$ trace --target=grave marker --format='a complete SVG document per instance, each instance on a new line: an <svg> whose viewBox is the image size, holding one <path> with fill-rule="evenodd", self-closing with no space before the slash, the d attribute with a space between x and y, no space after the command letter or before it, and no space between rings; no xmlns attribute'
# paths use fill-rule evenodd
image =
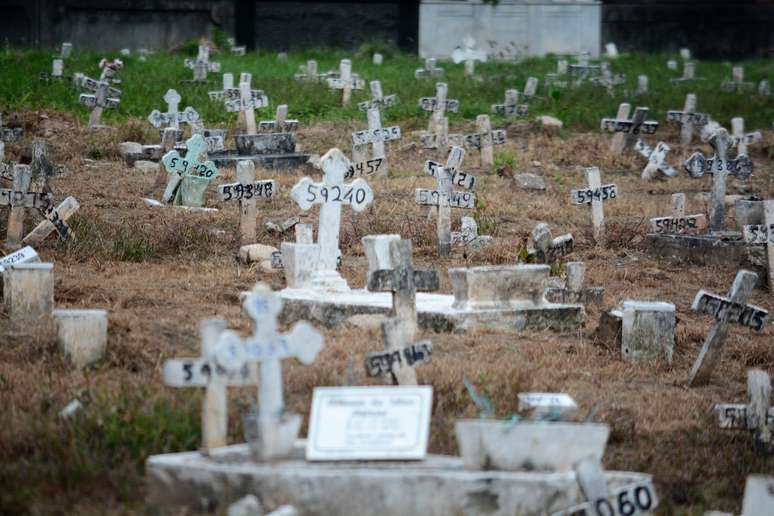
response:
<svg viewBox="0 0 774 516"><path fill-rule="evenodd" d="M749 399L749 404L717 404L713 406L713 410L717 415L720 428L727 429L738 429L752 431L756 445L766 452L771 451L772 443L772 431L774 431L774 409L771 405L771 381L769 376L765 371L757 369L748 370L747 379L747 388Z"/></svg>
<svg viewBox="0 0 774 516"><path fill-rule="evenodd" d="M694 125L701 126L705 126L709 121L709 115L704 113L697 113L696 110L697 99L696 94L689 93L686 96L684 107L682 111L676 110L669 110L667 113L667 121L681 123L681 144L688 145L691 143L694 129Z"/></svg>
<svg viewBox="0 0 774 516"><path fill-rule="evenodd" d="M0 279L2 279L2 274L5 269L11 266L24 263L39 262L40 260L39 256L35 250L30 246L27 246L0 258Z"/></svg>
<svg viewBox="0 0 774 516"><path fill-rule="evenodd" d="M357 212L363 211L373 200L373 193L367 182L361 178L356 179L347 185L343 182L346 174L351 165L345 155L337 148L332 148L320 160L324 176L322 183L314 183L309 177L304 177L292 188L291 197L303 211L309 210L314 204L321 204L318 231L319 258L316 263L316 270L311 280L311 284L317 287L344 290L348 289L346 282L336 270L342 205L349 205Z"/></svg>
<svg viewBox="0 0 774 516"><path fill-rule="evenodd" d="M475 194L471 192L456 192L451 189L456 185L471 191L475 184L475 178L461 170L461 165L466 151L461 147L456 146L451 149L445 166L429 160L425 162L424 170L426 174L435 178L437 183L437 189L431 190L420 188L416 189L416 204L436 207L438 244L439 256L449 256L451 248L451 208L473 209L475 205Z"/></svg>
<svg viewBox="0 0 774 516"><path fill-rule="evenodd" d="M350 103L352 90L363 90L365 86L365 81L359 78L353 77L352 70L352 64L350 60L346 59L342 59L340 63L339 73L339 77L327 78L328 88L342 90L341 106L348 106Z"/></svg>
<svg viewBox="0 0 774 516"><path fill-rule="evenodd" d="M309 81L315 81L319 80L318 73L318 64L316 60L308 60L306 65L300 65L299 72L294 75L294 80Z"/></svg>
<svg viewBox="0 0 774 516"><path fill-rule="evenodd" d="M744 125L744 119L741 117L736 117L731 119L732 127L732 134L734 138L734 141L737 147L737 155L748 155L747 150L747 146L761 141L762 135L760 131L745 133Z"/></svg>
<svg viewBox="0 0 774 516"><path fill-rule="evenodd" d="M570 75L576 76L582 79L588 77L599 74L601 70L601 65L593 65L589 64L589 53L582 53L576 56L576 64L569 64L569 71Z"/></svg>
<svg viewBox="0 0 774 516"><path fill-rule="evenodd" d="M436 67L436 58L426 58L425 61L424 68L420 68L415 70L415 79L438 77L442 77L444 75L444 71L441 67Z"/></svg>
<svg viewBox="0 0 774 516"><path fill-rule="evenodd" d="M526 101L529 101L537 98L537 92L539 81L536 77L530 76L525 83L525 87L522 94Z"/></svg>
<svg viewBox="0 0 774 516"><path fill-rule="evenodd" d="M574 190L571 191L571 199L573 204L578 205L586 204L591 206L591 214L594 238L597 245L602 245L605 240L605 232L603 202L608 200L617 198L618 194L616 185L612 184L602 185L600 171L598 167L586 167L585 171L588 187L584 189Z"/></svg>
<svg viewBox="0 0 774 516"><path fill-rule="evenodd" d="M535 248L528 251L528 258L532 261L552 265L564 257L572 253L574 249L574 239L573 235L569 233L553 238L548 223L541 222L535 226L532 232L532 238Z"/></svg>
<svg viewBox="0 0 774 516"><path fill-rule="evenodd" d="M372 108L383 109L387 107L394 106L397 102L397 98L396 94L393 94L385 96L383 94L382 87L380 81L376 80L370 82L371 100L358 103L358 108L362 111L367 111Z"/></svg>
<svg viewBox="0 0 774 516"><path fill-rule="evenodd" d="M238 98L238 88L234 88L234 77L233 73L222 73L222 90L208 91L208 97L212 100L225 100L230 94L233 95L232 91L236 89L236 95L229 98Z"/></svg>
<svg viewBox="0 0 774 516"><path fill-rule="evenodd" d="M16 164L13 167L13 186L9 189L0 189L0 206L8 206L10 209L7 227L6 245L12 247L18 245L22 240L24 229L25 210L35 208L42 210L48 207L52 202L52 197L50 193L36 192L30 191L30 186L32 175L31 166Z"/></svg>
<svg viewBox="0 0 774 516"><path fill-rule="evenodd" d="M579 303L585 305L593 304L597 305L601 305L604 299L604 293L605 289L602 287L584 287L586 266L583 262L568 262L565 264L566 274L566 279L564 285L559 287L549 287L546 293L546 298L549 302L565 304Z"/></svg>
<svg viewBox="0 0 774 516"><path fill-rule="evenodd" d="M683 73L682 77L675 78L671 78L670 81L674 84L696 80L695 73L695 63L687 61L683 63ZM677 68L677 64L676 62L674 68L669 68L676 70Z"/></svg>
<svg viewBox="0 0 774 516"><path fill-rule="evenodd" d="M577 412L578 406L572 397L564 393L548 393L529 392L518 394L518 411L523 412L528 411L531 419L558 421L571 419Z"/></svg>
<svg viewBox="0 0 774 516"><path fill-rule="evenodd" d="M225 107L227 112L240 112L244 115L246 130L246 134L251 135L257 134L254 110L264 107L268 105L268 99L260 93L256 95L259 90L252 90L248 81L240 82L239 93L239 99L225 100Z"/></svg>
<svg viewBox="0 0 774 516"><path fill-rule="evenodd" d="M761 97L769 97L771 94L771 85L769 80L764 79L759 82L758 88L758 95Z"/></svg>
<svg viewBox="0 0 774 516"><path fill-rule="evenodd" d="M162 162L170 177L162 198L162 202L185 206L202 207L206 188L213 179L218 176L218 171L212 161L206 159L206 153L207 145L203 137L199 134L195 134L186 141L186 154L183 158L177 150L172 150L163 156ZM205 161L201 160L203 155Z"/></svg>
<svg viewBox="0 0 774 516"><path fill-rule="evenodd" d="M199 45L197 58L195 60L189 59L184 59L184 65L193 71L193 80L188 82L207 82L207 72L220 72L220 62L210 62L209 59L210 48L206 45Z"/></svg>
<svg viewBox="0 0 774 516"><path fill-rule="evenodd" d="M84 76L80 86L95 93L89 94L82 93L79 97L79 103L87 107L93 108L89 121L89 128L99 128L101 116L104 109L118 109L120 102L121 90L112 87L109 80L112 76L111 69L106 67L103 70L102 78L98 81Z"/></svg>
<svg viewBox="0 0 774 516"><path fill-rule="evenodd" d="M372 63L375 65L381 65L383 62L383 55L380 53L374 53L372 57Z"/></svg>
<svg viewBox="0 0 774 516"><path fill-rule="evenodd" d="M635 150L648 160L648 164L643 171L641 175L642 178L648 180L652 179L657 171L669 177L677 177L679 172L666 162L666 154L670 151L670 147L663 142L659 142L655 149L651 149L643 140L638 139L635 145Z"/></svg>
<svg viewBox="0 0 774 516"><path fill-rule="evenodd" d="M655 133L659 125L658 121L645 121L649 110L647 107L637 107L634 115L630 120L628 117L630 109L630 104L622 103L619 107L617 117L613 119L609 118L603 118L601 122L601 128L605 131L617 133L611 142L611 151L615 154L620 154L623 150L632 148L638 139L641 132L649 135Z"/></svg>
<svg viewBox="0 0 774 516"><path fill-rule="evenodd" d="M298 129L299 121L295 119L287 119L288 107L285 103L278 106L276 111L275 120L264 121L260 121L258 129L262 132L275 132L279 133L286 132L292 132Z"/></svg>
<svg viewBox="0 0 774 516"><path fill-rule="evenodd" d="M443 134L443 127L446 111L454 112L458 112L459 108L459 102L455 99L447 99L448 87L447 83L436 83L436 93L435 97L423 97L419 99L419 107L425 111L432 112L428 125L427 134L439 136ZM434 147L439 147L439 138L436 137Z"/></svg>
<svg viewBox="0 0 774 516"><path fill-rule="evenodd" d="M462 135L449 135L449 141L454 145L463 145L468 148L476 148L480 150L482 168L491 168L494 164L493 146L505 144L506 138L506 131L502 129L492 131L491 122L488 115L483 114L476 117L477 133Z"/></svg>
<svg viewBox="0 0 774 516"><path fill-rule="evenodd" d="M359 131L352 133L353 146L358 147L362 150L365 147L370 143L372 146L372 156L374 160L382 160L383 165L380 169L380 175L388 175L388 168L386 159L385 142L400 139L401 133L399 126L394 126L382 128L380 112L378 108L374 107L367 110L368 126L368 131Z"/></svg>
<svg viewBox="0 0 774 516"><path fill-rule="evenodd" d="M647 75L639 75L637 83L637 89L635 93L638 96L642 96L648 94L649 90L649 79Z"/></svg>
<svg viewBox="0 0 774 516"><path fill-rule="evenodd" d="M66 197L55 209L51 203L46 207L40 210L44 220L39 223L22 241L25 245L36 245L41 242L52 233L56 232L58 236L61 240L66 240L70 238L74 238L74 233L67 223L67 220L79 209L80 205L78 201L73 197Z"/></svg>
<svg viewBox="0 0 774 516"><path fill-rule="evenodd" d="M463 40L462 49L459 45L452 53L451 56L454 63L457 64L464 61L464 76L473 76L475 69L475 61L487 62L487 55L485 51L475 49L475 39L470 36L466 36Z"/></svg>
<svg viewBox="0 0 774 516"><path fill-rule="evenodd" d="M385 345L385 353L369 353L366 358L366 369L369 376L390 375L395 385L417 385L415 365L429 362L433 344L429 341L413 342L417 330L416 291L434 291L440 288L438 273L434 271L415 270L412 261L412 245L410 240L391 241L388 249L395 267L391 269L374 270L368 274L368 291L391 291L393 305L391 316L382 323L382 329Z"/></svg>
<svg viewBox="0 0 774 516"><path fill-rule="evenodd" d="M240 223L241 245L256 243L256 201L258 197L269 199L273 197L276 192L276 184L274 180L255 180L255 165L252 160L240 160L237 165L236 176L238 182L219 185L218 190L223 201L239 201L241 214Z"/></svg>
<svg viewBox="0 0 774 516"><path fill-rule="evenodd" d="M754 83L744 81L744 68L741 66L734 66L732 69L732 80L725 80L721 82L721 89L728 92L745 90L754 88Z"/></svg>
<svg viewBox="0 0 774 516"><path fill-rule="evenodd" d="M684 47L680 49L680 57L684 60L690 60L691 58L691 53L690 49Z"/></svg>
<svg viewBox="0 0 774 516"><path fill-rule="evenodd" d="M685 206L686 196L682 193L674 193L671 198L672 214L668 217L659 217L650 219L650 229L652 233L665 234L689 234L698 232L702 230L706 227L706 219L705 214L685 215Z"/></svg>
<svg viewBox="0 0 774 516"><path fill-rule="evenodd" d="M743 228L743 235L745 242L752 244L762 244L766 245L766 250L768 281L770 291L774 291L774 200L768 200L764 202L764 224L760 225L745 225Z"/></svg>
<svg viewBox="0 0 774 516"><path fill-rule="evenodd" d="M454 245L471 247L475 250L479 250L486 245L493 244L493 238L488 235L478 235L478 225L473 217L461 217L461 229L459 232L451 231L451 244Z"/></svg>
<svg viewBox="0 0 774 516"><path fill-rule="evenodd" d="M515 89L510 89L505 91L505 99L503 104L492 104L491 107L492 112L499 115L507 117L520 116L526 116L529 112L529 108L528 104L518 104L519 98L519 92Z"/></svg>
<svg viewBox="0 0 774 516"><path fill-rule="evenodd" d="M755 330L761 330L768 319L768 312L754 305L748 305L747 301L751 294L757 281L757 273L741 269L737 274L727 297L720 296L701 290L696 295L691 306L692 310L713 316L716 321L710 329L699 355L692 368L688 385L695 386L707 383L711 374L720 358L725 339L729 329L728 324L734 323L749 327Z"/></svg>
<svg viewBox="0 0 774 516"><path fill-rule="evenodd" d="M199 113L193 108L188 106L180 113L178 108L181 98L178 92L173 89L169 89L165 94L163 98L167 105L167 112L163 113L158 110L153 110L148 117L148 121L156 128L160 128L165 125L180 130L180 123L185 123L192 125L199 120Z"/></svg>
<svg viewBox="0 0 774 516"><path fill-rule="evenodd" d="M6 142L10 143L19 140L23 135L23 128L14 128L4 127L3 124L2 113L0 113L0 142Z"/></svg>
<svg viewBox="0 0 774 516"><path fill-rule="evenodd" d="M66 59L70 57L72 53L73 47L72 43L68 42L63 42L61 46L60 53L60 57L64 59Z"/></svg>
<svg viewBox="0 0 774 516"><path fill-rule="evenodd" d="M606 57L609 59L615 59L619 57L619 55L616 44L612 42L605 44L606 53Z"/></svg>

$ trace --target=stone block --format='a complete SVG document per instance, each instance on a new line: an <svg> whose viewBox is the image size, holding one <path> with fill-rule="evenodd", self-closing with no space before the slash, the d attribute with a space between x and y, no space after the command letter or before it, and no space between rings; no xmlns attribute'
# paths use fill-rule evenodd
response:
<svg viewBox="0 0 774 516"><path fill-rule="evenodd" d="M544 265L521 264L505 266L487 266L467 268L453 268L448 271L452 284L455 301L453 307L459 309L482 309L505 308L525 302L540 306L545 300L544 295L551 267Z"/></svg>
<svg viewBox="0 0 774 516"><path fill-rule="evenodd" d="M774 513L774 477L770 476L756 475L749 475L746 482L742 510L742 516L770 515Z"/></svg>
<svg viewBox="0 0 774 516"><path fill-rule="evenodd" d="M143 153L143 147L141 143L128 141L126 142L122 142L118 144L119 152L122 157L127 157L128 155L141 154Z"/></svg>
<svg viewBox="0 0 774 516"><path fill-rule="evenodd" d="M514 185L521 189L528 190L537 190L542 191L546 189L545 181L542 177L535 174L528 173L514 174L513 181Z"/></svg>
<svg viewBox="0 0 774 516"><path fill-rule="evenodd" d="M631 362L637 362L664 358L671 365L674 346L675 312L675 305L664 302L638 301L628 300L623 303L621 355L624 361Z"/></svg>
<svg viewBox="0 0 774 516"><path fill-rule="evenodd" d="M251 244L240 247L239 254L240 260L245 263L269 261L269 266L272 258L272 254L278 252L276 248L272 246L261 244Z"/></svg>
<svg viewBox="0 0 774 516"><path fill-rule="evenodd" d="M288 288L301 289L307 287L311 284L311 280L317 270L320 253L320 247L316 244L300 244L289 242L283 242L281 245L282 263L284 268L286 281Z"/></svg>
<svg viewBox="0 0 774 516"><path fill-rule="evenodd" d="M293 133L271 133L267 134L257 134L253 135L245 134L235 136L236 145L238 154L244 156L258 154L290 154L294 153L296 149L295 136Z"/></svg>
<svg viewBox="0 0 774 516"><path fill-rule="evenodd" d="M104 355L107 344L107 330L108 324L107 311L99 309L58 309L53 311L54 320L56 324L58 340L68 360L78 369L82 369L100 360Z"/></svg>
<svg viewBox="0 0 774 516"><path fill-rule="evenodd" d="M159 164L152 161L144 160L138 160L134 162L133 167L141 172L146 173L157 173L160 168Z"/></svg>
<svg viewBox="0 0 774 516"><path fill-rule="evenodd" d="M54 307L54 286L53 263L22 263L6 268L3 272L4 283L3 288L4 303L9 317L12 322L31 321L50 318Z"/></svg>

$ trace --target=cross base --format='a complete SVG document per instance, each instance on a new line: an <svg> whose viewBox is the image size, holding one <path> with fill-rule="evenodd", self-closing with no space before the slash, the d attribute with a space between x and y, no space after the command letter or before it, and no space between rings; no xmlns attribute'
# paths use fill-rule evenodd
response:
<svg viewBox="0 0 774 516"><path fill-rule="evenodd" d="M295 442L300 430L302 419L300 415L288 411L278 417L251 412L242 417L245 430L245 437L248 443L251 456L255 461L262 462L286 458L292 454Z"/></svg>
<svg viewBox="0 0 774 516"><path fill-rule="evenodd" d="M349 291L350 289L346 281L337 271L325 270L323 271L318 271L311 280L311 287L321 289L339 291Z"/></svg>

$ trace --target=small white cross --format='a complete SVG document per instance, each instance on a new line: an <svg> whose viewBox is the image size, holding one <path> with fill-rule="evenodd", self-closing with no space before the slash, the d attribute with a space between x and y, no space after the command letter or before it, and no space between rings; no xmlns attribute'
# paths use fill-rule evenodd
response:
<svg viewBox="0 0 774 516"><path fill-rule="evenodd" d="M23 238L25 210L35 208L42 210L51 205L52 197L50 193L36 192L29 191L32 174L31 166L27 165L15 164L13 168L13 186L9 189L0 189L0 206L6 206L10 208L7 229L6 245L13 247L19 244Z"/></svg>
<svg viewBox="0 0 774 516"><path fill-rule="evenodd" d="M376 80L370 82L371 100L358 103L358 108L363 112L375 107L379 109L383 109L387 107L394 106L397 102L397 98L396 94L384 96L380 81Z"/></svg>
<svg viewBox="0 0 774 516"><path fill-rule="evenodd" d="M461 135L449 135L449 142L453 145L459 146L463 145L467 148L473 148L480 149L481 168L489 168L493 166L494 162L493 146L505 144L506 140L506 131L502 129L492 130L491 126L491 122L488 115L477 115L476 121L477 129L476 133Z"/></svg>
<svg viewBox="0 0 774 516"><path fill-rule="evenodd" d="M669 110L667 113L667 121L681 123L681 144L685 145L689 145L692 141L694 126L705 126L709 121L709 116L704 113L700 113L696 112L697 98L696 94L689 93L686 96L684 107L682 111L676 110Z"/></svg>
<svg viewBox="0 0 774 516"><path fill-rule="evenodd" d="M723 81L721 84L721 89L725 91L739 91L754 88L754 83L744 81L744 68L741 66L734 66L732 69L732 79Z"/></svg>
<svg viewBox="0 0 774 516"><path fill-rule="evenodd" d="M378 108L374 107L367 110L368 127L368 131L359 131L352 133L353 146L364 148L370 143L372 146L372 158L375 160L383 160L383 166L380 171L382 176L388 174L388 168L386 158L385 142L397 140L401 138L401 131L399 126L394 126L382 128L380 112Z"/></svg>
<svg viewBox="0 0 774 516"><path fill-rule="evenodd" d="M650 229L652 233L665 234L684 234L695 233L705 228L707 224L705 214L685 215L685 208L686 196L682 193L674 193L671 198L671 216L667 217L659 217L650 219Z"/></svg>
<svg viewBox="0 0 774 516"><path fill-rule="evenodd" d="M493 242L493 238L488 235L478 235L478 225L473 217L461 217L461 229L459 232L455 231L451 231L451 244L454 245L470 247L475 250L479 250L484 246L489 245Z"/></svg>
<svg viewBox="0 0 774 516"><path fill-rule="evenodd" d="M697 80L695 76L695 72L696 66L694 62L686 61L683 64L683 76L676 78L671 78L670 81L675 84ZM677 65L675 62L675 69L677 69Z"/></svg>
<svg viewBox="0 0 774 516"><path fill-rule="evenodd" d="M655 133L659 125L658 121L645 121L649 110L647 107L637 107L634 115L630 120L628 117L630 109L630 105L626 103L621 103L616 118L603 118L601 121L601 129L605 131L617 133L614 137L611 143L611 151L615 154L619 154L625 149L632 148L639 137L639 133L651 135Z"/></svg>
<svg viewBox="0 0 774 516"><path fill-rule="evenodd" d="M499 115L507 117L520 116L526 116L529 112L529 108L528 104L518 104L519 98L519 92L515 89L510 89L505 91L505 99L503 104L492 104L491 107L492 112Z"/></svg>
<svg viewBox="0 0 774 516"><path fill-rule="evenodd" d="M185 108L181 113L178 109L181 97L177 91L173 89L169 89L165 94L163 98L166 103L168 108L166 113L163 113L158 110L153 110L148 117L148 121L156 128L160 128L165 125L169 126L177 130L180 128L180 123L185 123L192 125L199 120L199 114L195 109L189 106Z"/></svg>
<svg viewBox="0 0 774 516"><path fill-rule="evenodd" d="M757 369L748 370L747 378L748 404L717 404L713 406L713 410L717 415L720 428L727 429L738 429L752 431L757 444L770 453L772 444L772 433L774 429L774 409L771 405L771 378L765 371Z"/></svg>
<svg viewBox="0 0 774 516"><path fill-rule="evenodd" d="M445 117L446 111L454 112L458 112L459 108L459 101L455 99L447 99L448 87L447 83L436 83L436 93L435 97L423 97L419 99L419 107L424 110L432 112L428 127L428 134L435 135L441 134L443 121Z"/></svg>
<svg viewBox="0 0 774 516"><path fill-rule="evenodd" d="M346 59L341 59L340 66L339 77L327 78L328 88L342 90L341 106L348 106L350 103L352 90L363 90L365 86L365 81L359 78L353 77L352 70L352 64L350 60Z"/></svg>
<svg viewBox="0 0 774 516"><path fill-rule="evenodd" d="M248 160L238 160L236 173L237 183L219 184L218 190L223 201L239 201L241 215L240 222L241 244L246 245L256 242L256 198L270 199L276 194L276 184L274 180L264 180L256 181L254 161Z"/></svg>
<svg viewBox="0 0 774 516"><path fill-rule="evenodd" d="M424 68L416 69L415 74L416 79L426 78L439 77L443 76L444 72L442 68L436 66L436 58L426 58L425 61Z"/></svg>
<svg viewBox="0 0 774 516"><path fill-rule="evenodd" d="M96 81L88 77L83 77L81 84L83 88L95 93L89 94L82 93L79 97L79 103L87 107L93 108L89 121L89 128L96 128L100 126L100 120L103 109L117 109L120 104L121 91L111 86L109 80L105 80ZM106 67L105 70L111 70Z"/></svg>
<svg viewBox="0 0 774 516"><path fill-rule="evenodd" d="M318 69L318 64L316 60L308 60L305 66L301 64L299 73L295 74L294 77L295 80L302 80L315 81L319 80Z"/></svg>
<svg viewBox="0 0 774 516"><path fill-rule="evenodd" d="M295 119L287 119L288 107L286 104L282 104L277 107L275 118L275 120L264 121L260 121L259 126L259 131L264 132L281 133L292 132L298 129L299 121Z"/></svg>
<svg viewBox="0 0 774 516"><path fill-rule="evenodd" d="M678 177L678 172L672 166L667 163L666 158L667 154L670 150L669 146L662 142L658 143L655 149L651 149L643 140L639 139L634 146L635 150L647 159L648 163L642 173L641 178L648 180L652 179L657 171L668 177Z"/></svg>
<svg viewBox="0 0 774 516"><path fill-rule="evenodd" d="M597 245L602 245L605 240L605 232L603 202L608 200L617 198L618 194L616 185L612 184L602 185L600 171L598 167L587 167L585 171L588 187L584 189L574 190L571 191L571 199L573 204L578 205L590 204L594 238Z"/></svg>
<svg viewBox="0 0 774 516"><path fill-rule="evenodd" d="M466 36L463 40L462 46L458 46L451 54L452 59L455 64L458 64L464 61L464 76L471 76L474 74L475 66L475 61L486 62L488 57L485 51L475 49L475 39L470 36Z"/></svg>
<svg viewBox="0 0 774 516"><path fill-rule="evenodd" d="M737 148L737 155L747 155L747 146L757 143L762 140L762 135L760 131L756 131L745 134L744 121L743 117L736 117L731 119L732 127L732 132Z"/></svg>
<svg viewBox="0 0 774 516"><path fill-rule="evenodd" d="M316 204L321 204L317 243L320 248L320 257L317 263L317 268L311 284L323 288L347 290L346 282L336 270L342 205L349 205L357 212L363 211L373 200L373 192L367 182L361 177L346 185L343 181L351 165L344 154L338 148L332 148L319 160L324 174L323 183L315 183L308 177L303 178L292 188L291 197L304 212Z"/></svg>
<svg viewBox="0 0 774 516"><path fill-rule="evenodd" d="M194 60L185 58L184 63L186 67L193 70L194 77L192 82L207 82L207 72L220 72L220 62L209 62L209 47L206 45L199 45L197 58Z"/></svg>
<svg viewBox="0 0 774 516"><path fill-rule="evenodd" d="M265 96L255 95L253 94L259 90L251 90L250 83L246 81L242 81L239 88L240 94L239 99L225 100L225 107L227 112L240 112L244 115L247 134L252 135L257 134L254 110L264 107L268 105L268 100Z"/></svg>

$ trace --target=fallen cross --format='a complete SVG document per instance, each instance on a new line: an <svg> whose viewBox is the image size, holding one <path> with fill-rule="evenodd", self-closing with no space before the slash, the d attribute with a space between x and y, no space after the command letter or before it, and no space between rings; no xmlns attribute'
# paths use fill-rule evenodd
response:
<svg viewBox="0 0 774 516"><path fill-rule="evenodd" d="M532 232L532 238L534 245L534 249L529 249L527 253L528 262L533 262L553 265L562 258L572 253L574 249L574 240L573 235L569 233L553 238L548 223L541 222L535 226Z"/></svg>
<svg viewBox="0 0 774 516"><path fill-rule="evenodd" d="M629 120L630 105L626 103L621 103L616 118L603 118L601 121L601 129L605 131L616 133L612 139L610 149L613 154L621 154L622 150L632 148L638 139L641 132L649 135L655 133L659 125L658 121L645 121L649 110L647 107L637 107L633 117Z"/></svg>
<svg viewBox="0 0 774 516"><path fill-rule="evenodd" d="M772 433L774 429L774 409L771 405L771 381L768 373L762 370L754 369L747 372L747 387L749 399L749 404L717 404L713 406L713 410L717 415L720 428L725 429L736 429L752 431L754 435L754 441L757 447L769 454L772 450Z"/></svg>
<svg viewBox="0 0 774 516"><path fill-rule="evenodd" d="M552 303L579 303L585 305L601 305L603 301L605 289L602 287L584 287L586 265L582 262L566 262L566 279L564 285L560 287L549 287L546 293L546 300Z"/></svg>
<svg viewBox="0 0 774 516"><path fill-rule="evenodd" d="M584 189L574 190L571 191L571 199L573 204L578 205L589 205L591 208L591 214L594 238L597 245L603 245L605 238L605 232L603 202L617 198L618 194L616 185L612 184L602 185L600 171L598 167L587 167L585 170L588 187Z"/></svg>
<svg viewBox="0 0 774 516"><path fill-rule="evenodd" d="M686 145L690 144L693 136L694 126L705 126L709 121L709 116L704 113L697 113L696 110L697 99L696 94L689 93L686 96L684 107L682 111L676 110L669 110L667 113L667 122L676 122L681 124L681 144Z"/></svg>
<svg viewBox="0 0 774 516"><path fill-rule="evenodd" d="M657 171L668 177L677 177L679 172L666 162L666 156L671 148L663 142L659 142L655 149L651 149L643 140L638 139L634 147L636 151L646 158L648 162L641 175L642 178L648 180L652 179Z"/></svg>
<svg viewBox="0 0 774 516"><path fill-rule="evenodd" d="M276 184L274 180L255 180L255 164L250 160L242 160L237 163L236 177L238 182L234 183L221 184L218 188L221 198L224 202L233 201L239 201L241 214L240 223L241 245L256 243L256 198L270 199L276 194Z"/></svg>
<svg viewBox="0 0 774 516"><path fill-rule="evenodd" d="M717 321L710 329L699 355L692 368L688 384L691 387L707 383L720 357L730 323L738 324L749 327L755 330L761 330L768 319L768 312L754 305L748 305L747 301L751 294L757 281L757 273L741 269L737 274L727 297L716 295L703 290L699 291L694 299L691 307L694 311L713 316Z"/></svg>
<svg viewBox="0 0 774 516"><path fill-rule="evenodd" d="M672 195L671 201L672 213L670 217L659 217L650 219L650 229L652 233L665 234L686 234L695 233L702 230L706 227L706 219L705 214L685 215L685 208L686 196L682 193L677 193Z"/></svg>

